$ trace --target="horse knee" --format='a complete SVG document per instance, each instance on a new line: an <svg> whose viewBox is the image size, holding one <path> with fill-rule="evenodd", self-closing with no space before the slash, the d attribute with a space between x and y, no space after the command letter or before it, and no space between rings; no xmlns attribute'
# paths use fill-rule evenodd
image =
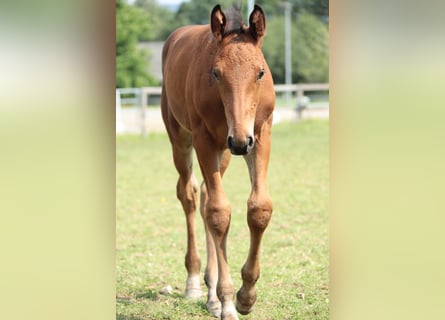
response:
<svg viewBox="0 0 445 320"><path fill-rule="evenodd" d="M227 234L229 228L231 216L231 208L229 203L225 202L217 204L213 204L208 201L206 208L206 222L207 226L211 232L215 235L220 236Z"/></svg>
<svg viewBox="0 0 445 320"><path fill-rule="evenodd" d="M263 199L255 199L251 198L248 202L248 213L247 217L249 228L255 230L260 231L264 231L268 225L271 217L273 208L271 198L267 197Z"/></svg>

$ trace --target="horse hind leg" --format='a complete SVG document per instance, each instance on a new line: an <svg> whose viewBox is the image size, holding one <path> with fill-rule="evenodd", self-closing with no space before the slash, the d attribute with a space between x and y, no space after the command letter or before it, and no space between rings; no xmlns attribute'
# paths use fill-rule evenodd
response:
<svg viewBox="0 0 445 320"><path fill-rule="evenodd" d="M188 298L199 298L202 294L200 283L200 269L201 263L197 248L195 225L195 214L197 206L197 200L198 184L192 170L192 147L190 134L181 129L176 121L170 117L163 109L164 122L166 120L166 126L172 146L174 163L179 174L179 178L177 184L177 197L181 203L186 217L187 233L187 252L185 258L185 265L188 274L186 283L185 296Z"/></svg>
<svg viewBox="0 0 445 320"><path fill-rule="evenodd" d="M201 263L197 248L195 226L195 215L197 204L197 199L198 185L192 171L192 139L190 133L183 130L170 111L165 87L163 87L161 101L161 108L163 120L172 146L174 164L179 175L177 186L177 197L181 203L186 217L187 233L187 252L185 258L185 265L188 274L186 283L185 296L189 298L196 298L202 295L200 283L200 269Z"/></svg>
<svg viewBox="0 0 445 320"><path fill-rule="evenodd" d="M182 175L178 180L177 187L177 196L181 203L186 216L187 232L187 252L185 258L185 265L188 275L186 283L185 296L188 298L199 298L202 294L200 283L200 271L201 263L197 248L195 226L195 214L196 210L198 185L193 174L192 174L184 180Z"/></svg>
<svg viewBox="0 0 445 320"><path fill-rule="evenodd" d="M206 237L207 263L204 280L207 287L208 291L206 306L208 311L215 317L220 317L221 313L221 303L217 296L216 287L217 289L218 273L217 258L215 249L215 245L211 234L208 228L206 223L205 208L208 198L206 186L204 181L201 186L201 195L200 210L202 218L204 222Z"/></svg>

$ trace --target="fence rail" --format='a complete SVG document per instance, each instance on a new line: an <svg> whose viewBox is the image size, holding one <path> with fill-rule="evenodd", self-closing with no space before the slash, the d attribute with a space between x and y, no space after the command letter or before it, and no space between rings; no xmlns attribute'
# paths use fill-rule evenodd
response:
<svg viewBox="0 0 445 320"><path fill-rule="evenodd" d="M159 86L155 87L129 88L116 88L116 120L120 119L119 113L121 112L121 105L126 104L131 104L141 108L140 116L141 122L141 130L142 136L146 136L147 132L146 123L147 112L145 108L149 105L149 96L160 96L162 93L162 87ZM329 84L325 83L316 83L312 84L278 84L274 85L275 92L278 93L287 92L292 94L296 92L296 102L301 101L303 98L305 92L316 91L329 91ZM301 110L297 110L300 116ZM117 127L121 124L117 123ZM297 103L293 104L297 106ZM125 95L125 97L121 96Z"/></svg>
<svg viewBox="0 0 445 320"><path fill-rule="evenodd" d="M280 84L274 85L275 92L297 92L297 96L303 96L305 91L329 91L329 84L325 83L316 83L312 84L289 84L291 85L284 84Z"/></svg>
<svg viewBox="0 0 445 320"><path fill-rule="evenodd" d="M115 90L122 95L132 95L135 97L131 98L126 97L121 99L121 104L133 104L141 106L148 106L148 96L160 96L162 92L162 87L158 86L156 87L129 88L119 88ZM278 93L287 92L296 93L296 96L299 97L304 96L304 92L317 91L329 91L329 83L315 83L313 84L278 84L274 85L275 92Z"/></svg>

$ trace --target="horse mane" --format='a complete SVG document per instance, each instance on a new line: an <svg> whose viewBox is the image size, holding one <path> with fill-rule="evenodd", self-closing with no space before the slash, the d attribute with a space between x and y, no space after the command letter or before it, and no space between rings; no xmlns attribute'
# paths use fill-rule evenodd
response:
<svg viewBox="0 0 445 320"><path fill-rule="evenodd" d="M227 22L227 26L224 32L223 36L226 36L234 33L239 34L243 33L247 30L247 26L244 24L243 20L243 16L241 10L241 6L239 2L238 4L234 4L229 8L225 14L226 16Z"/></svg>

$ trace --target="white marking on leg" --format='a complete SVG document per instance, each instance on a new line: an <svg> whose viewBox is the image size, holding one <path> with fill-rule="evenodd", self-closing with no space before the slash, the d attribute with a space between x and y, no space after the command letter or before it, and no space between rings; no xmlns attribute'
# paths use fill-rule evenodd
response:
<svg viewBox="0 0 445 320"><path fill-rule="evenodd" d="M199 298L202 296L202 292L200 282L200 276L198 275L192 275L187 278L186 285L186 290L185 294L186 298L194 299Z"/></svg>

